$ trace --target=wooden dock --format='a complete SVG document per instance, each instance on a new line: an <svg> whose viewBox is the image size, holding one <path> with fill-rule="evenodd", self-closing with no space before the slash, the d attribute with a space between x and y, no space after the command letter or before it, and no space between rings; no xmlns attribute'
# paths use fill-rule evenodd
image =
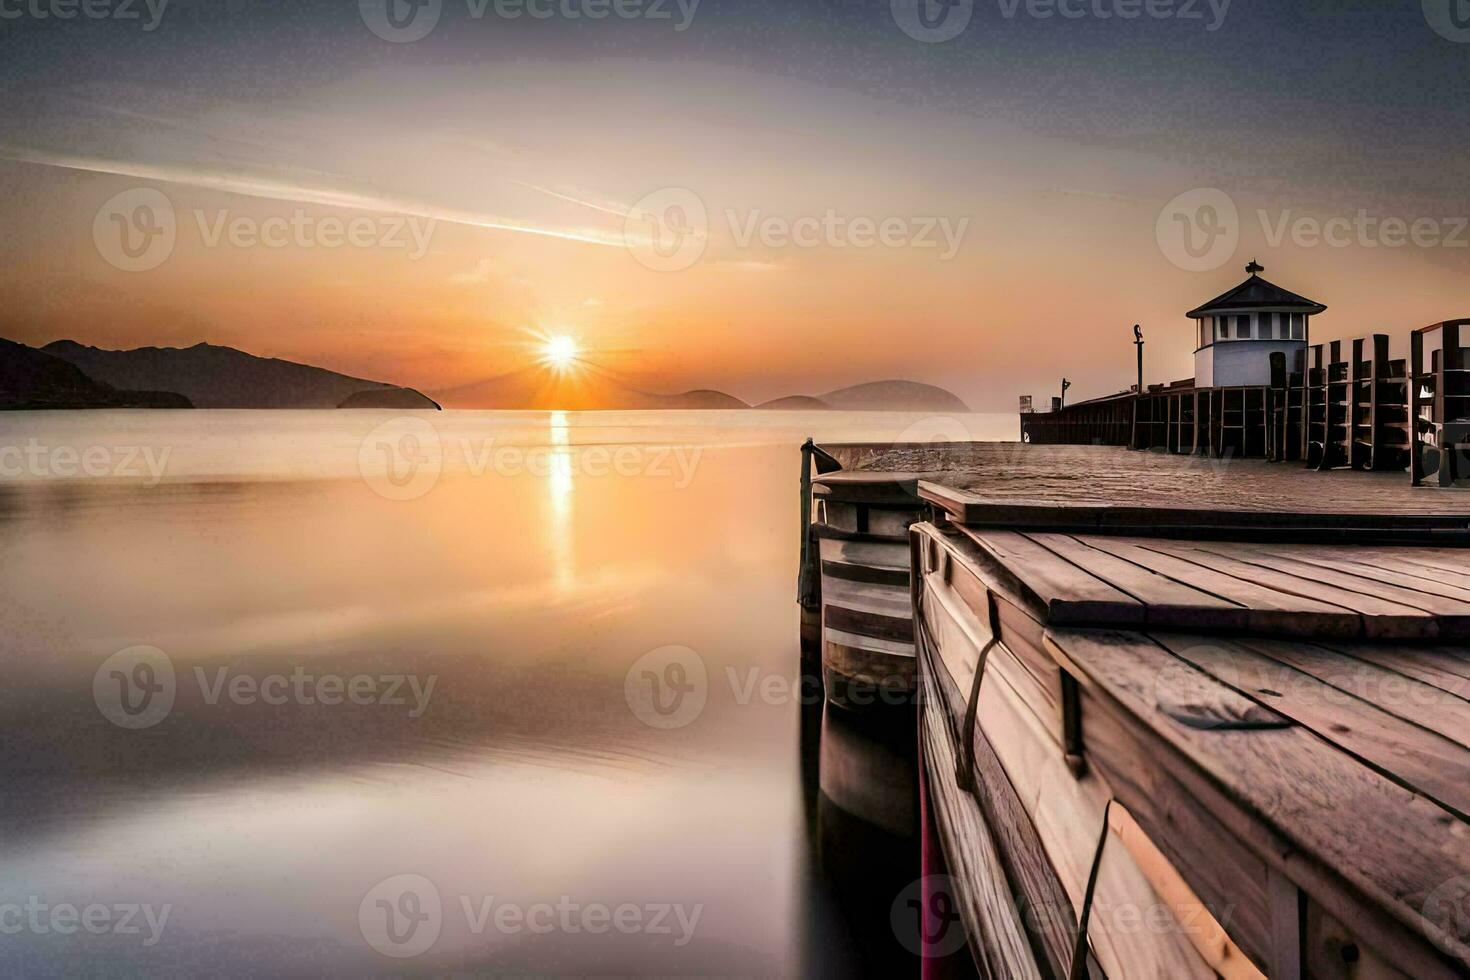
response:
<svg viewBox="0 0 1470 980"><path fill-rule="evenodd" d="M1445 978L1470 976L1470 501L1414 489L1400 476L1370 471L1334 475L1243 460L1215 473L1186 457L1095 447L968 445L874 449L861 465L902 468L885 474L890 486L913 486L929 517L908 527L927 812L934 814L976 968L985 977L1118 977ZM856 496L882 477L834 470L823 478L825 490Z"/></svg>
<svg viewBox="0 0 1470 980"><path fill-rule="evenodd" d="M1023 412L1020 419L1023 441L1039 445L1127 446L1131 449L1296 463L1318 470L1347 469L1385 471L1408 476L1411 483L1449 486L1470 481L1470 349L1462 345L1470 320L1458 319L1430 325L1410 333L1407 357L1390 356L1391 335L1380 333L1307 346L1288 360L1284 353L1273 354L1270 384L1197 388L1190 382L1150 386L1043 412Z"/></svg>

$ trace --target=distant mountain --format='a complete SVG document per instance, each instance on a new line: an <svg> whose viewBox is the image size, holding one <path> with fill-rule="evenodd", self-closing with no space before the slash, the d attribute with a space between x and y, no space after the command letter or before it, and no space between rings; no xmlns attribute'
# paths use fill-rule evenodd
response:
<svg viewBox="0 0 1470 980"><path fill-rule="evenodd" d="M817 396L831 408L844 410L963 413L970 411L964 402L952 393L936 386L905 380L885 380L842 388Z"/></svg>
<svg viewBox="0 0 1470 980"><path fill-rule="evenodd" d="M771 400L754 406L758 410L807 411L813 411L828 410L832 407L820 399L811 396L801 395L794 395Z"/></svg>
<svg viewBox="0 0 1470 980"><path fill-rule="evenodd" d="M91 378L73 364L43 351L0 338L0 409L13 410L106 408L191 408L191 402L182 395L164 391L121 390Z"/></svg>
<svg viewBox="0 0 1470 980"><path fill-rule="evenodd" d="M414 389L398 387L380 389L370 389L355 392L344 400L338 407L342 409L376 409L441 410L441 405Z"/></svg>
<svg viewBox="0 0 1470 980"><path fill-rule="evenodd" d="M381 382L359 379L312 366L279 359L258 357L232 348L201 343L189 348L144 347L132 350L106 350L63 339L47 345L43 351L71 363L88 376L116 388L177 391L199 408L264 408L281 409L336 408L360 392L395 402L381 407L438 408L436 404L417 392Z"/></svg>
<svg viewBox="0 0 1470 980"><path fill-rule="evenodd" d="M590 410L709 409L726 410L749 408L744 401L722 392L702 389L669 395L644 392L591 370L557 375L535 367L510 372L474 383L433 393L437 400L451 408L474 409L585 411Z"/></svg>

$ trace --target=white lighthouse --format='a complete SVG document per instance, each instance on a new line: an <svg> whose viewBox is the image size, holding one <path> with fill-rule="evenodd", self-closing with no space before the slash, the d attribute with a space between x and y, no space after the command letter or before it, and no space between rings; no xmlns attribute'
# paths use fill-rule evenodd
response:
<svg viewBox="0 0 1470 980"><path fill-rule="evenodd" d="M1187 314L1196 323L1195 380L1196 387L1262 386L1270 383L1270 354L1285 351L1288 366L1294 363L1294 352L1307 348L1310 316L1322 313L1327 307L1282 288L1260 277L1265 268L1253 261L1245 268L1250 277L1238 286Z"/></svg>

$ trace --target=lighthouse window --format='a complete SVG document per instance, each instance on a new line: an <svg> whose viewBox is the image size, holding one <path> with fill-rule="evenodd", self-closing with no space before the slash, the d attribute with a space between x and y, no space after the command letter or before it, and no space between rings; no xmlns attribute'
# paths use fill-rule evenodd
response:
<svg viewBox="0 0 1470 980"><path fill-rule="evenodd" d="M1251 339L1251 319L1249 315L1238 315L1236 318L1236 335L1238 339Z"/></svg>
<svg viewBox="0 0 1470 980"><path fill-rule="evenodd" d="M1290 315L1290 338L1296 340L1304 339L1305 333L1305 314L1294 313Z"/></svg>
<svg viewBox="0 0 1470 980"><path fill-rule="evenodd" d="M1276 328L1276 323L1277 315L1272 313L1262 313L1260 316L1260 335L1261 339L1276 339L1278 336Z"/></svg>

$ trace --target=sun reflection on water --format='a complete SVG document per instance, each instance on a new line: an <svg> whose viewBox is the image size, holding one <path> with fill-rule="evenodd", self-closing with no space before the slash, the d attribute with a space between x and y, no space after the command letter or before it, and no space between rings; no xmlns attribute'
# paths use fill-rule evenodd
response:
<svg viewBox="0 0 1470 980"><path fill-rule="evenodd" d="M557 587L568 592L575 583L571 523L573 480L573 462L569 436L568 414L563 411L552 411L549 416L549 441L553 451L547 478L550 510L550 540L554 573Z"/></svg>

